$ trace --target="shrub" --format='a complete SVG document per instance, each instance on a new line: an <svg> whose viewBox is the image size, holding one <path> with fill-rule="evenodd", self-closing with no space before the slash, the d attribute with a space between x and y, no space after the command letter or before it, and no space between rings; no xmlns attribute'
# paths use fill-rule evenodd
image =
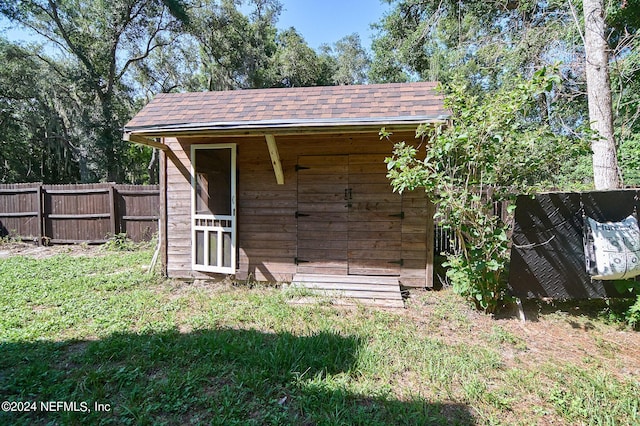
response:
<svg viewBox="0 0 640 426"><path fill-rule="evenodd" d="M591 134L585 130L584 137L564 135L552 126L548 111L540 113L541 98L546 96L561 79L543 67L529 81L518 77L510 87L483 97L471 95L464 84L452 84L445 88L445 104L452 113L451 122L439 125L421 125L415 133L420 142L417 147L405 142L396 143L392 157L387 158L388 177L396 191L412 190L421 186L426 190L440 213L442 223L454 230L461 244L461 252L447 256L448 277L456 291L470 300L479 308L489 313L497 312L507 296L506 269L509 260L508 245L510 218L497 217L494 212L495 204L512 201L516 194L524 194L561 184L567 165L590 152L588 141ZM381 138L391 139L391 134L382 128Z"/></svg>

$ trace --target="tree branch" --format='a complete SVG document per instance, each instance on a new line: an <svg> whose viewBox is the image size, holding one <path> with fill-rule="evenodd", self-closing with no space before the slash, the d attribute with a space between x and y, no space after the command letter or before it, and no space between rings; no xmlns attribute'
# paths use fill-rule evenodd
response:
<svg viewBox="0 0 640 426"><path fill-rule="evenodd" d="M166 46L170 43L162 43L158 42L154 44L156 38L160 33L169 29L169 25L164 26L162 25L165 17L166 8L164 6L155 29L150 34L143 53L127 60L115 78L116 80L120 80L124 75L130 66L135 63L143 60L147 58L153 50L157 49L157 48Z"/></svg>

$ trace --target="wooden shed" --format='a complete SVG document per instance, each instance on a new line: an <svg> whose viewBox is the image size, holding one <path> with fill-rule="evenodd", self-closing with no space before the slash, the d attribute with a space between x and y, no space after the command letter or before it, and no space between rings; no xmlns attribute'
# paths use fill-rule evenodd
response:
<svg viewBox="0 0 640 426"><path fill-rule="evenodd" d="M237 278L287 282L314 277L337 283L353 282L384 283L390 281L409 287L429 287L432 283L433 235L433 209L423 192L396 194L391 189L384 160L392 153L393 143L379 138L382 126L393 133L393 140L420 143L415 137L416 127L422 123L441 123L449 118L433 82L414 83L160 94L139 112L124 128L124 139L161 149L160 183L161 191L161 254L165 275L178 278L209 278L216 274L231 274Z"/></svg>

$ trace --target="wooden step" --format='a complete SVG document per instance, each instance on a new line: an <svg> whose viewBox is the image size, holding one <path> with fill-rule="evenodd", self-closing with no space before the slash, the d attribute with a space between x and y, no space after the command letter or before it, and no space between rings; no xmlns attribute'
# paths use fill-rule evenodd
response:
<svg viewBox="0 0 640 426"><path fill-rule="evenodd" d="M296 274L288 288L295 288L309 290L312 294L330 299L331 303L340 304L360 304L368 306L403 308L404 304L400 290L399 282L397 277L379 276L331 275ZM293 302L295 303L315 303L317 299L304 297Z"/></svg>

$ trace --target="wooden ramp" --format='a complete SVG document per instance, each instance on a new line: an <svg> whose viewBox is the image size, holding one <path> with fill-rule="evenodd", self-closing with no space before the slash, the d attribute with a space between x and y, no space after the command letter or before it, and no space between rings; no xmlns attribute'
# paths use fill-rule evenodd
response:
<svg viewBox="0 0 640 426"><path fill-rule="evenodd" d="M331 303L342 304L359 304L371 306L398 308L404 308L398 277L380 276L330 275L296 274L289 288L309 290L312 294L330 299ZM313 302L313 299L307 300L303 298L297 303Z"/></svg>

